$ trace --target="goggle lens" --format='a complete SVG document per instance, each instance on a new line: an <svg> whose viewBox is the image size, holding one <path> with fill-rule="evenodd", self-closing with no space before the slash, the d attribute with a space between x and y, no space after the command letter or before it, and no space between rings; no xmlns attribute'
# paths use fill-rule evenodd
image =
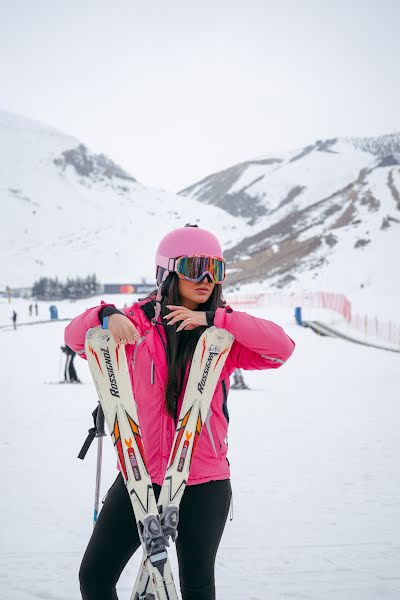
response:
<svg viewBox="0 0 400 600"><path fill-rule="evenodd" d="M223 259L217 257L203 256L184 256L177 259L175 270L179 277L190 281L197 282L204 278L207 274L210 276L213 283L218 284L222 283L225 278L225 263Z"/></svg>

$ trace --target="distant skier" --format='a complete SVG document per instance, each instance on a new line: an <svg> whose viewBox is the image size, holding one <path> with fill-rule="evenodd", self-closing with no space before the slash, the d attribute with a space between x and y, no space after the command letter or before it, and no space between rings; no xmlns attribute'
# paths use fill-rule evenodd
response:
<svg viewBox="0 0 400 600"><path fill-rule="evenodd" d="M235 339L213 397L208 425L200 436L193 459L187 485L180 504L177 546L182 600L211 600L215 598L214 566L218 548L225 525L231 498L230 471L225 440L227 435L228 423L223 383L236 368L261 370L280 367L292 355L294 343L279 326L272 322L241 312L234 312L225 302L222 295L222 283L225 277L225 263L219 241L211 232L189 225L168 233L159 244L156 256L156 272L157 288L146 298L121 311L114 306L103 303L76 317L66 328L65 342L85 359L85 335L92 326L106 325L117 344L125 344L132 383L140 417L148 467L157 500L164 478L166 463L174 437L177 417L195 347L205 328L215 325L232 333ZM140 544L136 523L121 472L108 492L80 567L80 587L83 600L117 599L116 584L123 569Z"/></svg>
<svg viewBox="0 0 400 600"><path fill-rule="evenodd" d="M37 317L38 315L38 306L37 301L34 306L35 308L35 313Z"/></svg>
<svg viewBox="0 0 400 600"><path fill-rule="evenodd" d="M240 368L235 369L233 376L234 380L233 386L232 384L231 389L238 389L242 390L245 389L249 389L249 387L245 384L242 372Z"/></svg>
<svg viewBox="0 0 400 600"><path fill-rule="evenodd" d="M15 331L17 328L17 314L15 310L14 309L12 316L13 326Z"/></svg>
<svg viewBox="0 0 400 600"><path fill-rule="evenodd" d="M80 383L73 363L76 353L68 346L66 345L61 347L61 349L66 355L66 360L64 372L64 381L68 383Z"/></svg>
<svg viewBox="0 0 400 600"><path fill-rule="evenodd" d="M32 316L33 306L31 303L29 306L29 316Z"/></svg>

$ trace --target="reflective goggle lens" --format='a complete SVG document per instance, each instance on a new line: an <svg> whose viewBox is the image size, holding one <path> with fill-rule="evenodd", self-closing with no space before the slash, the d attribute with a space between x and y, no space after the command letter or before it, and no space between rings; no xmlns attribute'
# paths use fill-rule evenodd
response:
<svg viewBox="0 0 400 600"><path fill-rule="evenodd" d="M186 279L192 281L197 282L204 278L205 274L209 274L214 284L222 283L225 277L225 264L224 260L217 257L201 256L184 256L177 259L175 270L180 278Z"/></svg>

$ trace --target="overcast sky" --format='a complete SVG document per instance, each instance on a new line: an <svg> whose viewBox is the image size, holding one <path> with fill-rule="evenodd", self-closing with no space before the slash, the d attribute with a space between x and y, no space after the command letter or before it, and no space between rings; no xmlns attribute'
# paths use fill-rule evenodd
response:
<svg viewBox="0 0 400 600"><path fill-rule="evenodd" d="M273 152L299 147L321 138L349 135L377 135L400 130L400 0L0 0L0 108L41 120L77 137L95 150L107 154L145 184L177 190L231 164Z"/></svg>

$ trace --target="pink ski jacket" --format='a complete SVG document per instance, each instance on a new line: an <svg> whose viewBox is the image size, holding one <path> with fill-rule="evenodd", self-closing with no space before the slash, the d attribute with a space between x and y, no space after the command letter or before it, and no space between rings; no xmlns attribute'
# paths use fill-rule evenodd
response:
<svg viewBox="0 0 400 600"><path fill-rule="evenodd" d="M216 309L214 325L232 332L235 339L216 388L208 415L193 460L188 485L198 484L214 480L222 480L231 477L227 453L228 412L226 403L230 374L237 368L252 370L279 368L292 354L295 344L286 334L281 327L272 322L224 307ZM175 432L175 421L165 410L164 392L167 379L167 362L162 340L167 343L163 326L153 326L141 307L150 301L146 300L120 310L133 322L141 336L135 345L126 345L126 351L133 391L137 406L149 472L153 482L162 485ZM84 345L87 330L100 324L98 314L100 310L109 304L103 303L99 306L92 308L72 320L65 330L65 343L85 359ZM180 410L185 389L185 385L178 400L178 415Z"/></svg>

